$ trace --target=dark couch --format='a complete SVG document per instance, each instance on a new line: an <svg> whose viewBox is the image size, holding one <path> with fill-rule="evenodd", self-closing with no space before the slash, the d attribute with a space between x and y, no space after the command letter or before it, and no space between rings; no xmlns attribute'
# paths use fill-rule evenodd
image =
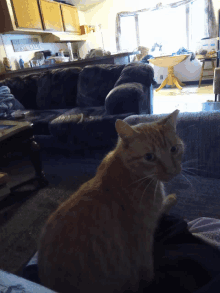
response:
<svg viewBox="0 0 220 293"><path fill-rule="evenodd" d="M40 143L42 147L47 147L54 146L73 150L112 146L117 139L117 134L114 127L116 119L123 119L132 114L153 114L153 96L154 72L152 66L136 62L126 65L93 65L82 68L75 67L62 69L52 70L42 73L12 78L0 82L0 86L4 85L8 86L15 97L30 112L26 114L25 119L33 123L35 137Z"/></svg>

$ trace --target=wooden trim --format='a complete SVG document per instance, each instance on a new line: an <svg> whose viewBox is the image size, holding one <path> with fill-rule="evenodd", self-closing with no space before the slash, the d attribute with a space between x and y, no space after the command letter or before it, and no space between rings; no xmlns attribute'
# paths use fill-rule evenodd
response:
<svg viewBox="0 0 220 293"><path fill-rule="evenodd" d="M13 11L10 0L4 0L6 1L1 1L1 16L4 16L0 18L0 31L1 33L5 33L9 30L14 31L12 30L16 29L15 21Z"/></svg>

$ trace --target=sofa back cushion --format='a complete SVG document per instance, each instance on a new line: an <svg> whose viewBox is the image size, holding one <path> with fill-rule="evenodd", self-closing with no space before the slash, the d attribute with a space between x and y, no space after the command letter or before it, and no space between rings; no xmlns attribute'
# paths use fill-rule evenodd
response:
<svg viewBox="0 0 220 293"><path fill-rule="evenodd" d="M105 99L110 90L113 88L115 83L119 77L121 72L126 65L117 65L103 64L101 65L90 65L83 68L79 75L78 85L77 100L77 105L80 107L88 107L105 106Z"/></svg>
<svg viewBox="0 0 220 293"><path fill-rule="evenodd" d="M132 82L140 83L145 86L150 87L150 85L156 83L154 79L154 70L150 65L136 62L134 62L125 66L125 68L123 69L119 78L116 82L114 86L114 87L118 86L122 84L129 83L134 83Z"/></svg>
<svg viewBox="0 0 220 293"><path fill-rule="evenodd" d="M37 88L37 84L39 76L39 74L32 74L28 75L11 78L6 79L0 82L0 86L4 86L3 85L7 86L10 90L12 95L23 105L25 109L37 109L36 98Z"/></svg>
<svg viewBox="0 0 220 293"><path fill-rule="evenodd" d="M73 68L68 68L52 70L46 72L42 74L38 81L38 87L36 99L38 109L64 109L73 108L76 106L77 86L78 78L79 74L82 69L77 67L71 67Z"/></svg>

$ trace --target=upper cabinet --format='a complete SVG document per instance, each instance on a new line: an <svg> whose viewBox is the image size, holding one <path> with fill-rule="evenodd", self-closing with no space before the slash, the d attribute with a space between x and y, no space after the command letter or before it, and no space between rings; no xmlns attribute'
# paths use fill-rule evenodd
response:
<svg viewBox="0 0 220 293"><path fill-rule="evenodd" d="M16 33L42 34L52 32L66 32L71 33L76 35L80 35L80 27L77 8L66 4L62 4L48 0L0 0L1 3L0 8L0 33Z"/></svg>
<svg viewBox="0 0 220 293"><path fill-rule="evenodd" d="M61 10L63 19L64 29L67 32L71 32L76 34L80 34L80 26L79 22L78 11L76 7L68 6L70 5L61 4Z"/></svg>
<svg viewBox="0 0 220 293"><path fill-rule="evenodd" d="M48 31L63 31L63 25L60 7L60 5L59 3L46 0L41 0L40 3L41 10L44 29Z"/></svg>
<svg viewBox="0 0 220 293"><path fill-rule="evenodd" d="M15 17L16 25L19 28L37 29L41 30L43 29L41 19L39 8L37 0L21 0L23 1L17 0L12 0L12 6L14 13Z"/></svg>

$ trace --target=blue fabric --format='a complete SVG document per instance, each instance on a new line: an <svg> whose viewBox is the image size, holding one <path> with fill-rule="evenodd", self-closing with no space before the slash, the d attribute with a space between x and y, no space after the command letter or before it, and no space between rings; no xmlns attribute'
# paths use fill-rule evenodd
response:
<svg viewBox="0 0 220 293"><path fill-rule="evenodd" d="M185 292L203 293L207 292L214 293L220 282L220 268L219 264L220 260L220 252L217 248L207 244L194 236L188 231L186 222L178 217L177 216L163 215L160 220L154 238L154 259L155 279L150 285L141 280L139 284L139 288L138 292L146 292L151 293L164 291L164 288L169 288L169 293L187 293ZM22 277L26 279L40 284L40 280L38 274L38 269L37 258L35 254L33 261L23 269Z"/></svg>
<svg viewBox="0 0 220 293"><path fill-rule="evenodd" d="M6 86L1 86L0 89L0 117L5 117L10 111L11 110L23 110L25 109L21 103L17 100L15 98L11 93L10 89Z"/></svg>

